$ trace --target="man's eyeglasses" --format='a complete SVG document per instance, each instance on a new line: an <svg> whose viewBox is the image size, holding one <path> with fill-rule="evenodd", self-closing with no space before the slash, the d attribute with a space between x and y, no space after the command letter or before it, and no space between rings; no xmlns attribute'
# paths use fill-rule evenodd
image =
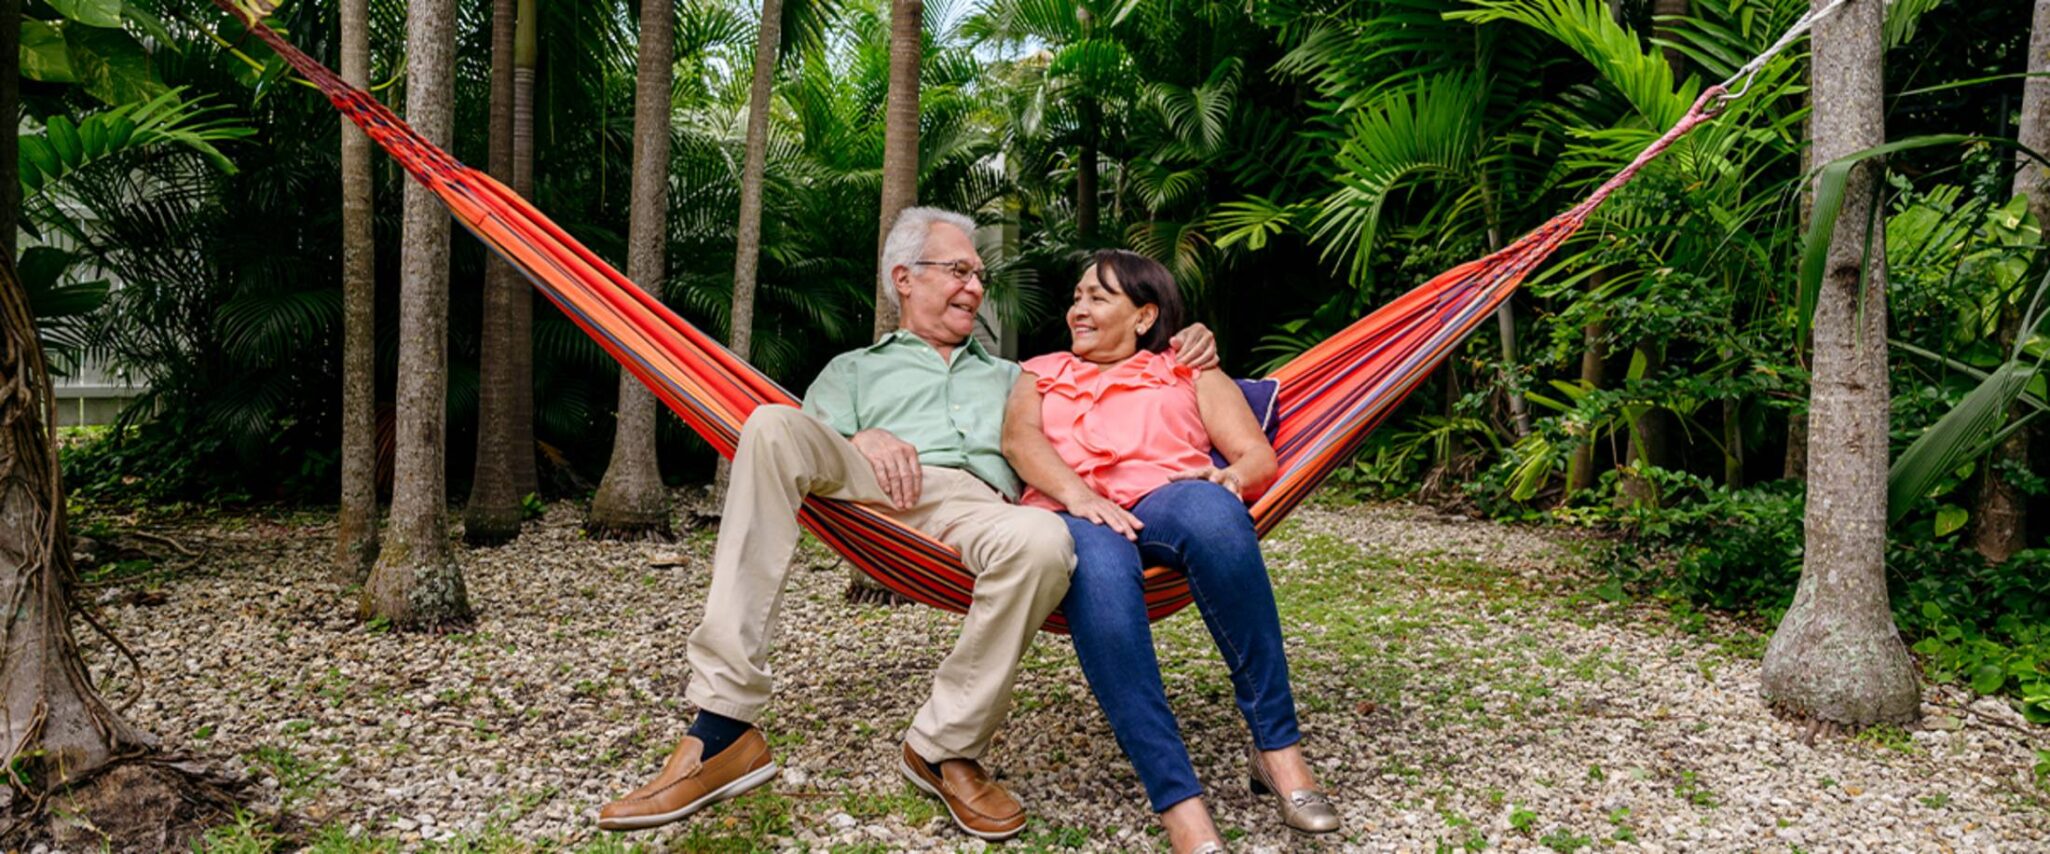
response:
<svg viewBox="0 0 2050 854"><path fill-rule="evenodd" d="M972 277L983 282L987 282L987 269L981 266L977 266L966 260L940 261L921 260L913 262L913 266L926 266L943 268L959 281L965 283Z"/></svg>

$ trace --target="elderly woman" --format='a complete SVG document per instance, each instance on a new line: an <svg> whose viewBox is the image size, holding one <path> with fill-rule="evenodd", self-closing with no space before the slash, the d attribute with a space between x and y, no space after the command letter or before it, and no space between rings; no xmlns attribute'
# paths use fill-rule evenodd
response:
<svg viewBox="0 0 2050 854"><path fill-rule="evenodd" d="M1254 793L1274 792L1284 825L1305 833L1335 831L1339 820L1303 758L1276 605L1246 502L1276 474L1275 454L1237 385L1217 371L1193 372L1165 351L1183 319L1178 288L1162 265L1129 251L1099 251L1077 285L1068 315L1072 349L1026 361L1006 414L1002 449L1028 486L1023 502L1059 511L1074 539L1078 565L1062 605L1080 663L1122 749L1133 764L1176 852L1224 850L1164 691L1142 593L1144 567L1161 564L1184 572L1206 625L1230 669L1239 708L1250 730L1249 772ZM1209 455L1214 447L1230 465L1217 469Z"/></svg>

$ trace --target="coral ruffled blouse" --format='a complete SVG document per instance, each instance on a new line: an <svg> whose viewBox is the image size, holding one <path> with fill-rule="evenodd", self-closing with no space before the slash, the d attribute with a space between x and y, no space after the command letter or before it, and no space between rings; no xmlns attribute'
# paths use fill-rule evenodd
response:
<svg viewBox="0 0 2050 854"><path fill-rule="evenodd" d="M1024 370L1037 376L1036 386L1042 397L1042 429L1059 455L1094 491L1129 509L1147 494L1168 482L1169 474L1210 464L1211 441L1200 416L1195 385L1196 373L1169 354L1140 350L1130 360L1104 368L1066 352L1047 354L1022 363ZM1020 503L1055 510L1065 506L1037 489L1027 489Z"/></svg>

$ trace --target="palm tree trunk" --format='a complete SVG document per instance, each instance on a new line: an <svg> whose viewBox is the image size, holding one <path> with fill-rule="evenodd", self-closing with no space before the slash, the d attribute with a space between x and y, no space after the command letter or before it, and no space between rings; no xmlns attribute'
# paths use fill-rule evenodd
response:
<svg viewBox="0 0 2050 854"><path fill-rule="evenodd" d="M1569 458L1565 493L1560 500L1563 507L1575 494L1593 487L1597 479L1594 462L1596 437L1591 428L1584 425L1577 428L1580 441ZM1606 329L1599 321L1583 326L1583 346L1579 376L1582 387L1590 391L1600 389L1605 381L1606 355L1604 343ZM1590 277L1591 290L1600 290L1607 277L1598 271Z"/></svg>
<svg viewBox="0 0 2050 854"><path fill-rule="evenodd" d="M1614 507L1655 505L1658 500L1656 488L1643 474L1644 469L1662 467L1664 463L1666 441L1664 411L1653 406L1647 408L1632 420L1624 458L1625 466L1619 481ZM1641 380L1652 378L1662 368L1663 348L1650 340L1639 340L1633 345L1632 362L1641 360L1645 366L1640 375Z"/></svg>
<svg viewBox="0 0 2050 854"><path fill-rule="evenodd" d="M1084 95L1077 100L1081 116L1080 140L1076 166L1076 225L1078 240L1084 246L1092 246L1099 230L1099 175L1098 152L1101 118L1101 106L1095 99Z"/></svg>
<svg viewBox="0 0 2050 854"><path fill-rule="evenodd" d="M666 0L641 0L634 126L634 146L628 242L628 276L642 289L659 297L665 275L666 221L674 19L674 6ZM592 504L587 528L596 535L613 538L667 537L670 531L668 498L660 477L656 445L657 401L632 373L621 370L618 413L612 457Z"/></svg>
<svg viewBox="0 0 2050 854"><path fill-rule="evenodd" d="M464 512L464 538L471 544L496 544L516 537L523 517L521 496L512 480L511 458L518 453L533 454L531 442L524 448L513 446L513 391L511 311L515 302L529 299L525 282L511 266L493 254L486 259L479 370L478 430L472 490ZM516 0L494 0L492 7L492 55L488 129L488 168L491 176L510 186L512 179L513 68Z"/></svg>
<svg viewBox="0 0 2050 854"><path fill-rule="evenodd" d="M510 458L511 479L515 494L524 496L540 492L534 425L532 325L534 294L523 285L506 313L510 340L508 361L511 368L512 413L508 421L512 433L507 445L516 449ZM534 82L538 51L537 35L539 19L536 0L517 0L513 58L512 153L512 188L521 197L531 199L534 193Z"/></svg>
<svg viewBox="0 0 2050 854"><path fill-rule="evenodd" d="M750 357L760 245L768 124L771 109L772 85L780 47L781 0L763 0L752 72L736 241L736 252L729 328L729 348L742 360ZM718 463L715 490L722 497L729 477L729 462L722 457Z"/></svg>
<svg viewBox="0 0 2050 854"><path fill-rule="evenodd" d="M468 620L470 613L462 574L452 555L448 536L445 458L450 217L433 194L417 182L407 182L404 199L395 470L391 521L383 547L363 591L363 613L402 628L435 628ZM407 120L429 142L446 148L450 139L453 92L453 0L417 0L408 7Z"/></svg>
<svg viewBox="0 0 2050 854"><path fill-rule="evenodd" d="M919 95L922 52L922 0L891 0L890 57L880 215L877 251L878 263L875 335L879 337L897 328L900 318L888 289L892 286L880 263L882 243L900 211L917 204L919 133Z"/></svg>
<svg viewBox="0 0 2050 854"><path fill-rule="evenodd" d="M2027 471L2033 429L2024 425L1995 448L1982 467L1974 506L1972 541L1974 548L1989 561L2004 562L2026 546L2026 509L2024 497L2007 479L2006 469ZM2020 144L2037 152L2050 150L2050 78L2034 77L2025 79L2018 137ZM2037 223L2050 223L2050 171L2023 155L2017 155L2013 192L2026 198ZM2027 71L2037 74L2050 73L2050 0L2035 0ZM1996 339L2004 353L2021 333L2021 306L2010 302L2002 311ZM2018 403L2008 414L2012 420L2025 414Z"/></svg>
<svg viewBox="0 0 2050 854"><path fill-rule="evenodd" d="M341 491L335 558L335 575L350 582L361 582L376 559L377 547L375 337L375 282L371 142L346 116L341 121L342 246L344 314ZM367 89L369 73L367 0L343 0L340 10L341 34L340 76L347 82Z"/></svg>
<svg viewBox="0 0 2050 854"><path fill-rule="evenodd" d="M1880 166L1869 159L1854 171L1833 235L1813 325L1814 368L1809 423L1818 453L1809 466L1804 565L1795 598L1768 644L1761 671L1761 691L1770 702L1798 713L1851 726L1910 721L1919 716L1919 680L1891 616L1885 573L1889 408L1885 253L1865 251L1883 238L1883 220L1874 215ZM1814 79L1813 148L1817 160L1830 160L1884 143L1882 56L1884 3L1851 3L1817 25L1812 35Z"/></svg>

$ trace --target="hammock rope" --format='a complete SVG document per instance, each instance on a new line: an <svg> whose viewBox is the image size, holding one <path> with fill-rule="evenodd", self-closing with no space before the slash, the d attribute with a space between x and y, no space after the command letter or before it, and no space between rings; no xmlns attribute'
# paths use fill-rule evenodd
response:
<svg viewBox="0 0 2050 854"><path fill-rule="evenodd" d="M759 404L797 404L793 396L575 241L521 197L484 173L466 166L422 137L369 94L345 82L267 27L251 0L214 0L327 95L333 104L446 204L454 218L509 263L721 454L731 458L745 417ZM1727 90L1718 84L1704 92L1680 121L1582 201L1492 254L1448 270L1320 343L1278 370L1277 480L1249 511L1263 537L1310 494L1545 259L1584 224L1595 208L1674 142L1716 115ZM864 505L812 497L800 512L799 521L823 542L893 591L922 604L964 613L972 599L973 578L953 549ZM1185 577L1156 567L1146 573L1148 618L1157 620L1191 603ZM1043 628L1065 633L1065 619L1057 611ZM1818 15L1805 16L1796 28L1805 29Z"/></svg>

